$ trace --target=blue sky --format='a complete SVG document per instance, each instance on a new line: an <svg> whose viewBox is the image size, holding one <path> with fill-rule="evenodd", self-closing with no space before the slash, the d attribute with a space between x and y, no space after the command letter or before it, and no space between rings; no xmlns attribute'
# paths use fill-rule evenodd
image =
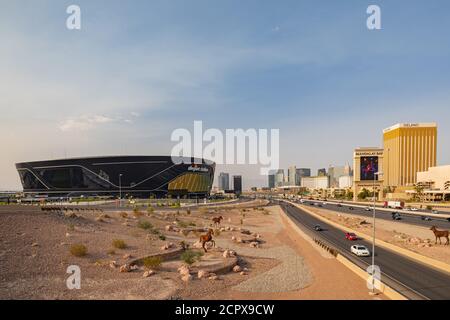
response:
<svg viewBox="0 0 450 320"><path fill-rule="evenodd" d="M361 146L381 146L381 130L397 122L437 122L439 127L438 164L450 164L450 64L449 19L450 5L449 1L367 1L359 0L337 1L172 1L84 1L0 0L0 107L2 118L0 138L5 151L0 158L0 189L20 188L19 180L14 168L14 162L40 159L111 154L169 154L171 149L170 132L181 127L192 129L194 120L202 120L207 128L280 128L281 167L295 165L314 169L351 162L353 148ZM217 170L244 175L244 187L266 184L266 178L259 175L259 166L218 166ZM65 28L66 8L71 4L80 5L82 12L82 31L70 31ZM369 4L378 4L382 11L382 31L369 31L366 27L366 9Z"/></svg>

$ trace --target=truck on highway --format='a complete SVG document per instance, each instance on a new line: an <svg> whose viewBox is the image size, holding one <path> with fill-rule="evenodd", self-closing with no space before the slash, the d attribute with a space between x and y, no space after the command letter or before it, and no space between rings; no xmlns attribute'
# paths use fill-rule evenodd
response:
<svg viewBox="0 0 450 320"><path fill-rule="evenodd" d="M403 201L385 201L383 207L385 208L402 209L404 208L405 204Z"/></svg>

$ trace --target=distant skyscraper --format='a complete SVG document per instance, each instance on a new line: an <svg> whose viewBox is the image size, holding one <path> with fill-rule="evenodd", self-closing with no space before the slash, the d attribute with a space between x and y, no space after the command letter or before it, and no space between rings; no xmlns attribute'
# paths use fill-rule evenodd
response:
<svg viewBox="0 0 450 320"><path fill-rule="evenodd" d="M288 184L289 186L293 186L297 185L297 173L296 166L292 166L288 168Z"/></svg>
<svg viewBox="0 0 450 320"><path fill-rule="evenodd" d="M228 190L230 189L229 182L229 175L230 174L221 172L219 175L218 183L219 185L219 190Z"/></svg>
<svg viewBox="0 0 450 320"><path fill-rule="evenodd" d="M240 175L236 175L234 176L233 177L233 188L235 193L237 194L241 194L242 192L242 176Z"/></svg>
<svg viewBox="0 0 450 320"><path fill-rule="evenodd" d="M311 175L311 169L307 168L298 168L296 169L297 175L296 173L297 179L296 185L300 186L301 184L301 179L304 177L310 177Z"/></svg>
<svg viewBox="0 0 450 320"><path fill-rule="evenodd" d="M427 171L431 167L436 166L437 140L437 125L434 123L404 123L397 124L383 131L384 155L384 173L383 171L385 185L390 186L407 186L416 183L417 172Z"/></svg>
<svg viewBox="0 0 450 320"><path fill-rule="evenodd" d="M283 186L285 182L284 171L283 169L279 169L275 175L275 186L278 187Z"/></svg>
<svg viewBox="0 0 450 320"><path fill-rule="evenodd" d="M268 187L270 188L274 188L275 186L275 174L271 173L268 176Z"/></svg>
<svg viewBox="0 0 450 320"><path fill-rule="evenodd" d="M345 166L330 166L328 170L328 175L330 179L330 186L331 188L335 188L339 187L339 179L340 177L345 175L349 176L350 169Z"/></svg>
<svg viewBox="0 0 450 320"><path fill-rule="evenodd" d="M324 168L320 168L322 169L318 169L318 170L317 176L326 176L327 174L326 169Z"/></svg>

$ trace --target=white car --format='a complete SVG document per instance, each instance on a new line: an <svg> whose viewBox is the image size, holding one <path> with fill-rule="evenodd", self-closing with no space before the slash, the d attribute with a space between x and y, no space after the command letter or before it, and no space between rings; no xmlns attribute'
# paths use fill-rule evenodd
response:
<svg viewBox="0 0 450 320"><path fill-rule="evenodd" d="M411 211L418 211L418 208L413 207L412 206Z"/></svg>
<svg viewBox="0 0 450 320"><path fill-rule="evenodd" d="M355 245L351 246L351 252L357 256L370 256L370 252L365 246L361 245Z"/></svg>

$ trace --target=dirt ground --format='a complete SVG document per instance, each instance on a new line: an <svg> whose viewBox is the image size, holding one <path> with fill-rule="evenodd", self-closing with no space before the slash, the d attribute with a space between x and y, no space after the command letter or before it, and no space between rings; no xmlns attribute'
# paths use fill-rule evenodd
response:
<svg viewBox="0 0 450 320"><path fill-rule="evenodd" d="M376 224L376 237L381 240L443 262L450 264L450 246L435 244L435 238L433 232L427 227L423 227L405 223L401 223L387 220L377 219ZM372 220L363 216L336 212L336 213L323 209L308 207L308 209L330 220L364 234L372 236ZM444 244L446 239L441 239Z"/></svg>
<svg viewBox="0 0 450 320"><path fill-rule="evenodd" d="M311 299L371 299L363 281L333 258L327 257L322 251L300 236L281 217L278 207L263 207L264 203L253 202L245 204L203 208L189 212L185 209L167 210L156 208L154 212L147 213L145 209L137 213L129 210L123 211L87 212L77 213L78 217L69 217L56 212L42 212L39 207L23 206L1 206L0 211L0 299ZM130 257L140 257L162 251L161 247L170 242L178 244L181 240L192 245L200 236L196 231L185 235L178 232L166 231L168 225L190 228L210 227L212 217L223 215L222 231L217 232L215 239L218 247L236 250L239 257L239 265L248 270L245 275L233 272L218 276L220 280L197 279L187 282L182 281L178 273L156 268L156 275L143 279L143 270L122 273L108 265L115 260L118 265L124 264ZM81 268L81 290L70 290L66 288L67 268L72 264ZM261 243L257 249L247 243L238 243L231 238L244 237L239 228L260 234ZM69 252L73 244L84 244L89 252L83 257L75 257ZM112 242L116 238L127 243L124 249L113 248ZM151 231L142 228L142 221L152 223Z"/></svg>

